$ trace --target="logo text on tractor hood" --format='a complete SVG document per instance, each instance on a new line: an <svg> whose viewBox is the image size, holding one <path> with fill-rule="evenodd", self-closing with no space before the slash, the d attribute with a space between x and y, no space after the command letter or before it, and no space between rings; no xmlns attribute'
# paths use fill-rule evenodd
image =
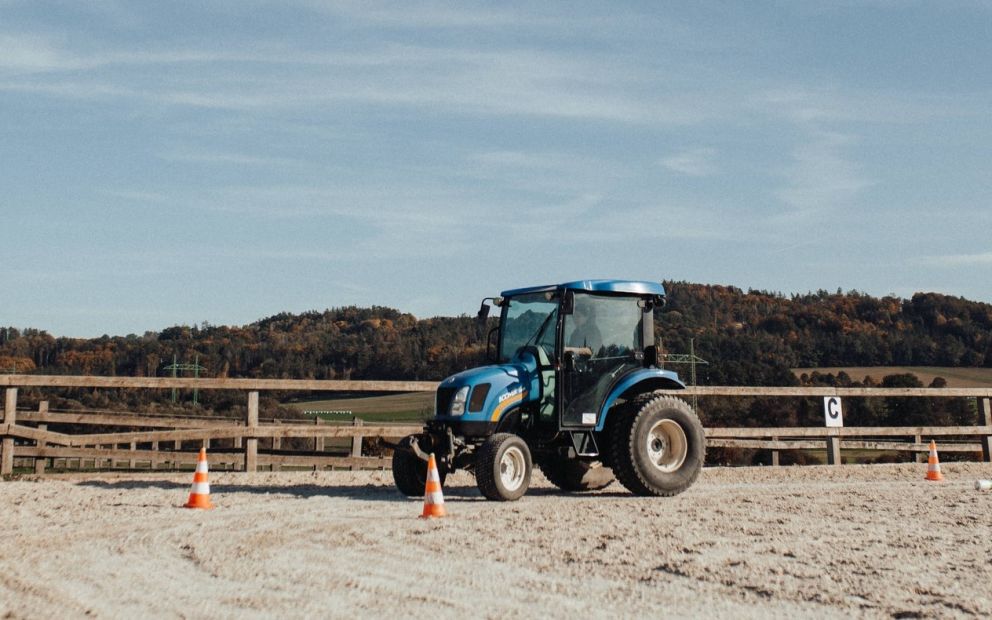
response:
<svg viewBox="0 0 992 620"><path fill-rule="evenodd" d="M505 393L498 398L498 402L501 403L510 398L519 394L523 393L524 388L521 386Z"/></svg>

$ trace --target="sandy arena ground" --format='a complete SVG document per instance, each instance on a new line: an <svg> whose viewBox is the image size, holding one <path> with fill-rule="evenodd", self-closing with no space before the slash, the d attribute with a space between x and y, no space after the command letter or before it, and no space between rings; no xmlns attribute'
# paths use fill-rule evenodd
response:
<svg viewBox="0 0 992 620"><path fill-rule="evenodd" d="M402 498L392 487L391 472L211 473L213 511L183 510L192 474L73 475L0 482L0 617L187 617L228 618L279 617L504 617L529 614L559 618L688 616L695 617L992 617L992 493L974 490L976 478L992 478L990 464L942 464L946 483L924 483L925 465L708 469L690 491L671 499L635 498L616 485L592 495L562 495L537 474L531 492L516 504L483 501L468 474L452 475L445 488L447 519L418 520L423 500Z"/></svg>

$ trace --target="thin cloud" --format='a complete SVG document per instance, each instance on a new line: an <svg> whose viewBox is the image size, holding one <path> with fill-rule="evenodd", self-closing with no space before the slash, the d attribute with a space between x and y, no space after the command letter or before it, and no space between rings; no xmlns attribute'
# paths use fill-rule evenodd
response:
<svg viewBox="0 0 992 620"><path fill-rule="evenodd" d="M130 99L145 99L151 101L154 97L133 89L114 85L98 81L72 80L61 79L49 82L27 81L20 79L18 80L0 81L0 91L28 94L44 95L66 99L77 100L107 100Z"/></svg>
<svg viewBox="0 0 992 620"><path fill-rule="evenodd" d="M833 132L815 131L811 141L795 149L792 155L793 163L782 172L787 180L787 185L774 194L791 209L784 219L792 221L826 213L849 204L872 182L861 173L858 166L846 156L845 150L858 142L854 136Z"/></svg>
<svg viewBox="0 0 992 620"><path fill-rule="evenodd" d="M109 189L107 190L100 190L100 194L129 202L150 203L166 203L171 199L167 196L160 193L138 190L127 190Z"/></svg>
<svg viewBox="0 0 992 620"><path fill-rule="evenodd" d="M494 151L472 155L469 159L485 165L503 168L523 168L530 169L534 168L559 170L573 168L574 159L559 153L535 153L515 151Z"/></svg>
<svg viewBox="0 0 992 620"><path fill-rule="evenodd" d="M524 25L528 22L521 16L496 5L489 6L429 3L414 5L399 3L340 1L331 3L297 0L297 3L313 10L340 16L374 25L397 27L405 29L418 28L438 29L457 28L478 28L493 29Z"/></svg>
<svg viewBox="0 0 992 620"><path fill-rule="evenodd" d="M662 159L660 163L665 168L683 175L701 177L716 174L718 170L713 160L716 155L716 150L711 148L699 148L681 152Z"/></svg>
<svg viewBox="0 0 992 620"><path fill-rule="evenodd" d="M45 37L30 35L13 35L0 33L0 72L17 74L44 71L61 70L77 68L81 66Z"/></svg>
<svg viewBox="0 0 992 620"><path fill-rule="evenodd" d="M584 193L599 193L633 176L630 169L618 162L580 153L548 151L492 151L468 156L468 162L475 165L466 166L461 174L471 179L475 179L493 185L553 196L557 199L564 196L572 196Z"/></svg>
<svg viewBox="0 0 992 620"><path fill-rule="evenodd" d="M528 227L510 232L524 244L536 237L567 244L572 247L576 244L588 244L591 248L603 243L624 243L648 240L740 240L741 230L717 210L706 205L685 205L658 203L629 205L615 202L603 195L586 194L558 204L528 209Z"/></svg>
<svg viewBox="0 0 992 620"><path fill-rule="evenodd" d="M580 10L570 10L563 13L538 4L523 10L518 7L492 3L487 4L448 2L378 2L347 0L328 3L318 0L291 0L295 4L322 14L333 15L351 22L379 28L386 27L402 31L468 30L558 33L602 35L604 31L629 33L643 27L647 16L606 10L593 12L595 5L586 5ZM666 24L664 35L670 35L675 28L670 24ZM659 27L657 16L652 15L655 27Z"/></svg>
<svg viewBox="0 0 992 620"><path fill-rule="evenodd" d="M631 69L628 57L596 54L559 53L541 49L516 48L484 50L463 48L392 45L369 51L302 51L260 43L251 50L180 50L88 53L56 46L43 40L17 38L8 44L14 51L0 68L7 68L8 80L0 83L0 89L71 98L113 98L140 99L152 104L235 110L304 108L320 105L348 104L435 108L442 107L459 114L520 115L660 125L695 123L707 116L706 96L657 88L671 77L654 68ZM138 69L161 64L176 65L166 79ZM244 80L245 69L237 64L258 64L251 80ZM182 65L195 63L186 71Z"/></svg>
<svg viewBox="0 0 992 620"><path fill-rule="evenodd" d="M788 84L774 88L757 90L745 100L745 106L754 113L779 117L798 125L810 127L818 123L838 122L899 123L918 123L940 118L986 116L992 94L988 89L978 90L973 93L953 93L847 88L819 86L815 87L801 84Z"/></svg>
<svg viewBox="0 0 992 620"><path fill-rule="evenodd" d="M992 265L992 252L985 252L981 253L934 256L923 257L922 262L929 265L941 267L952 267Z"/></svg>
<svg viewBox="0 0 992 620"><path fill-rule="evenodd" d="M230 153L211 151L179 150L174 150L161 153L159 157L164 160L173 162L198 164L270 167L297 167L306 165L305 162L287 158L254 156L237 153Z"/></svg>

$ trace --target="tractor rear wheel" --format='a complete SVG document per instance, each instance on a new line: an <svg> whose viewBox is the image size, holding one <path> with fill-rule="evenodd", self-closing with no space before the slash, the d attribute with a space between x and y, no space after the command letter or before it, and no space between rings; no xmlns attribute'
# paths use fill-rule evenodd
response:
<svg viewBox="0 0 992 620"><path fill-rule="evenodd" d="M533 464L529 448L524 440L516 435L508 433L497 433L488 438L479 449L475 467L475 474L479 490L487 499L499 501L515 501L524 495L529 487Z"/></svg>
<svg viewBox="0 0 992 620"><path fill-rule="evenodd" d="M610 439L614 472L620 482L634 494L645 496L673 496L689 488L697 478L705 458L705 441L703 427L690 406L682 400L667 395L632 401L631 406L620 412L621 416L612 427Z"/></svg>
<svg viewBox="0 0 992 620"><path fill-rule="evenodd" d="M598 462L580 461L576 459L555 455L542 458L538 464L542 472L549 481L563 491L572 492L581 492L598 490L606 487L614 481L615 477L611 469Z"/></svg>
<svg viewBox="0 0 992 620"><path fill-rule="evenodd" d="M422 460L413 453L403 449L397 449L393 451L392 464L392 469L395 485L400 492L408 496L422 496L425 492L428 462ZM438 472L442 487L447 474L447 469L442 463L438 463Z"/></svg>

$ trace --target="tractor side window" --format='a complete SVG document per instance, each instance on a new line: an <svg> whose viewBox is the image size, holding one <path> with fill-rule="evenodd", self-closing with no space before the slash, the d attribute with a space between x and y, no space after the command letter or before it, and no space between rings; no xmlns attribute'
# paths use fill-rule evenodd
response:
<svg viewBox="0 0 992 620"><path fill-rule="evenodd" d="M599 296L587 294L575 294L574 313L565 317L564 328L565 351L573 353L576 359L575 370L565 378L563 423L570 425L588 425L598 418L598 408L617 379L642 365L636 354L643 349L642 322L644 315L635 298Z"/></svg>
<svg viewBox="0 0 992 620"><path fill-rule="evenodd" d="M557 296L550 293L537 293L511 298L505 302L501 321L500 362L507 362L524 346L534 345L544 349L550 359L554 359L555 349L556 323L558 304Z"/></svg>
<svg viewBox="0 0 992 620"><path fill-rule="evenodd" d="M642 329L643 311L637 306L636 301L628 297L619 298L588 295L575 295L574 313L565 318L565 340L566 350L572 350L579 354L584 354L593 359L618 358L632 356L635 351L643 349L643 334Z"/></svg>

